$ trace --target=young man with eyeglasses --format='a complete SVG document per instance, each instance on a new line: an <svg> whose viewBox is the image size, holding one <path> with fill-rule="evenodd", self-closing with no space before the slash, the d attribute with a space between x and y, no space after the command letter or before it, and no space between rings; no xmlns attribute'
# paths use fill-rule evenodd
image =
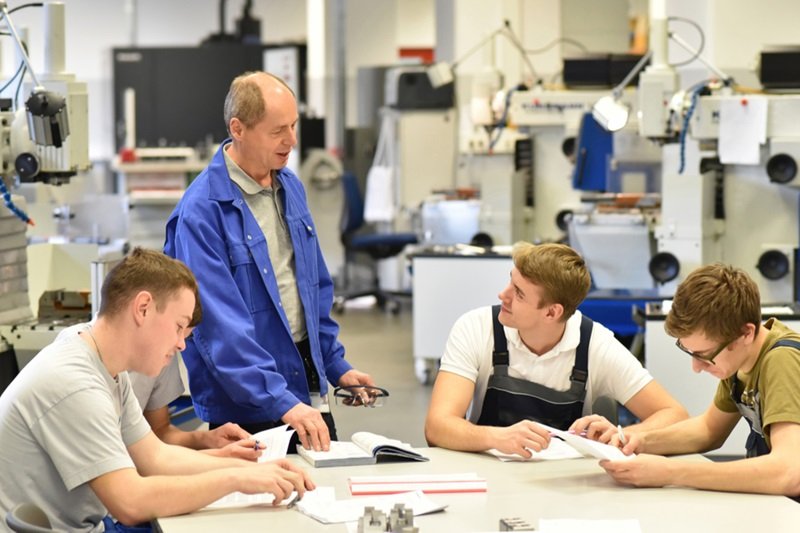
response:
<svg viewBox="0 0 800 533"><path fill-rule="evenodd" d="M627 461L604 461L600 463L617 482L642 487L678 485L711 490L779 494L796 497L800 494L800 353L800 335L772 317L761 325L760 295L756 283L742 270L715 263L693 271L678 288L665 323L666 333L676 338L677 347L692 357L691 363L695 372L706 372L721 380L713 401L704 414L663 428L629 435L628 444L622 447L624 453L667 454L697 453L717 448L725 441L742 416L752 428L746 443L747 458L737 461L713 463L679 461L651 455L642 455Z"/></svg>

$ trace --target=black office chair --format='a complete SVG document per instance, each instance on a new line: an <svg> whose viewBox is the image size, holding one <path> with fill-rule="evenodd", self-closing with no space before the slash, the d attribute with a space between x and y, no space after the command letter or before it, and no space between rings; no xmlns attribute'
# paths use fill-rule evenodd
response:
<svg viewBox="0 0 800 533"><path fill-rule="evenodd" d="M19 533L35 533L50 532L54 531L50 522L44 511L36 505L31 503L20 503L7 512L5 519L7 525L11 531Z"/></svg>
<svg viewBox="0 0 800 533"><path fill-rule="evenodd" d="M342 216L340 220L340 234L345 253L342 275L343 287L334 300L334 310L340 313L344 311L346 301L366 295L375 295L378 304L382 309L387 308L395 313L400 311L399 303L391 294L381 291L375 261L397 255L409 244L416 244L418 240L416 233L375 233L364 220L364 200L356 176L350 172L345 172L341 178L344 199ZM357 254L366 254L372 259L373 278L372 285L364 290L350 290L350 279L349 266L355 262Z"/></svg>

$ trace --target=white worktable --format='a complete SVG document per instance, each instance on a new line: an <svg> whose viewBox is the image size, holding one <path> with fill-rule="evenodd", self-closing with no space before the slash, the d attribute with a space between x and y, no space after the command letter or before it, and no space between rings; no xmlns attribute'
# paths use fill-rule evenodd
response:
<svg viewBox="0 0 800 533"><path fill-rule="evenodd" d="M643 533L737 533L797 531L800 523L800 505L785 497L701 491L681 488L637 489L619 486L591 459L533 463L503 463L488 455L456 452L435 448L420 448L421 452L432 460L426 463L397 463L349 467L308 469L317 485L335 486L337 499L351 498L346 484L349 475L389 475L405 473L456 473L475 472L488 479L487 493L429 495L433 500L450 505L444 512L414 518L421 533L497 531L500 518L518 517L537 527L539 519L575 518L594 519L638 519ZM158 520L163 533L241 531L345 532L345 524L324 525L294 510L267 508L208 511ZM693 455L692 460L706 460ZM294 457L298 464L307 464Z"/></svg>

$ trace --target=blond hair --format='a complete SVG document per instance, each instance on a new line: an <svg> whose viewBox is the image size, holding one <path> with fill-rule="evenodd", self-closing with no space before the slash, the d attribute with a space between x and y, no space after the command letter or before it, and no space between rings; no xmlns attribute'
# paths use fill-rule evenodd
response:
<svg viewBox="0 0 800 533"><path fill-rule="evenodd" d="M585 298L591 286L591 278L584 259L574 250L567 245L552 243L536 245L525 242L517 242L513 248L512 255L515 267L529 281L541 287L542 291L543 306L555 303L560 304L564 310L562 320L566 320L573 315L579 305Z"/></svg>

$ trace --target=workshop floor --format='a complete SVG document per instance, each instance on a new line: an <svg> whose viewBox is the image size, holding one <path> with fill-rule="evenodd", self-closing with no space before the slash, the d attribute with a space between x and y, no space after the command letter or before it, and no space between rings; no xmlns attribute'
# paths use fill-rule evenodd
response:
<svg viewBox="0 0 800 533"><path fill-rule="evenodd" d="M333 316L341 326L340 338L346 349L346 359L358 369L372 375L377 385L387 389L391 395L383 407L369 409L333 405L332 409L336 421L339 438L345 441L354 431L369 431L405 441L415 446L426 446L423 428L432 386L423 386L414 374L412 316L411 308L406 303L397 315L382 311L376 307L365 309L347 309L344 313Z"/></svg>
<svg viewBox="0 0 800 533"><path fill-rule="evenodd" d="M353 432L368 431L404 441L416 446L426 446L423 427L432 387L421 384L414 372L413 348L412 313L409 303L404 303L398 315L383 311L374 306L364 309L346 309L344 313L333 315L341 327L340 338L346 349L346 359L356 368L371 375L378 386L387 389L390 395L384 405L378 408L348 407L332 403L331 407L336 422L339 439L348 441ZM195 418L178 426L186 430L208 427L199 420Z"/></svg>

